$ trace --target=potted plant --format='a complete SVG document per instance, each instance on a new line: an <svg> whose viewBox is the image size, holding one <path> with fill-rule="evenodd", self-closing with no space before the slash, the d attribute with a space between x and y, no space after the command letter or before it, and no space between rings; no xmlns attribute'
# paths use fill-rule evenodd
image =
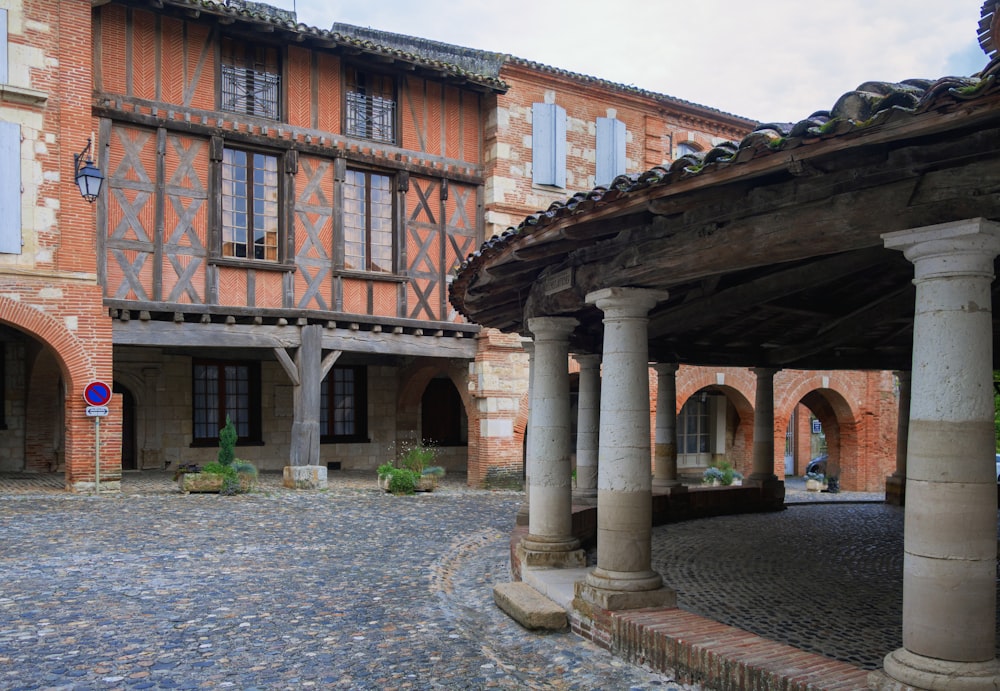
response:
<svg viewBox="0 0 1000 691"><path fill-rule="evenodd" d="M703 484L715 486L729 486L734 484L741 485L742 483L743 475L734 469L731 464L723 460L708 468L703 473Z"/></svg>
<svg viewBox="0 0 1000 691"><path fill-rule="evenodd" d="M415 492L429 492L436 488L439 480L446 473L443 467L431 464L436 457L436 448L422 444L417 444L412 446L404 446L403 450L395 462L388 462L379 466L377 470L379 486L386 491L395 494L411 494Z"/></svg>
<svg viewBox="0 0 1000 691"><path fill-rule="evenodd" d="M219 449L216 461L206 464L196 472L185 472L180 475L181 489L185 492L210 492L228 494L251 492L256 487L257 470L250 462L235 458L235 447L238 437L232 420L227 416L226 424L219 432Z"/></svg>

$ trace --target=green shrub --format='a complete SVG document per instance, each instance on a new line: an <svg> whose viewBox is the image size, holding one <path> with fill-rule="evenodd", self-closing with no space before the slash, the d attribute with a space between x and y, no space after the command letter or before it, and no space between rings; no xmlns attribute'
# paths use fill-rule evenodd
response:
<svg viewBox="0 0 1000 691"><path fill-rule="evenodd" d="M219 431L219 449L217 459L218 463L224 466L230 466L235 459L235 447L238 437L233 423L227 414L225 426Z"/></svg>
<svg viewBox="0 0 1000 691"><path fill-rule="evenodd" d="M388 490L393 494L414 494L421 473L405 468L394 468L389 475L389 479Z"/></svg>

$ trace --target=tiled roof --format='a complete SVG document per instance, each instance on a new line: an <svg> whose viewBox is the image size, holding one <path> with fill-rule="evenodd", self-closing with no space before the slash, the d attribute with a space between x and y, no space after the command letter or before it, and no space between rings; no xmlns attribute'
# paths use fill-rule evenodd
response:
<svg viewBox="0 0 1000 691"><path fill-rule="evenodd" d="M980 45L989 58L995 58L998 54L1000 34L1000 0L985 0L982 7L978 33Z"/></svg>
<svg viewBox="0 0 1000 691"><path fill-rule="evenodd" d="M456 276L450 291L450 301L464 316L469 317L464 308L464 294L475 274L508 247L556 222L621 202L626 204L630 196L652 187L663 187L694 178L707 178L724 170L836 138L864 135L885 125L1000 92L1000 58L995 58L979 75L967 78L947 77L936 80L913 79L898 83L866 82L853 91L843 94L830 110L818 111L796 123L762 123L738 143L724 143L708 151L685 155L668 165L657 166L642 173L619 176L608 185L575 194L564 202L555 202L546 210L529 215L519 225L489 239L456 268ZM789 157L781 156L783 163Z"/></svg>
<svg viewBox="0 0 1000 691"><path fill-rule="evenodd" d="M506 92L507 86L496 74L497 70L487 58L496 54L453 46L451 51L442 50L448 44L437 44L438 49L428 50L424 44L431 43L421 39L414 39L408 49L398 42L380 41L375 34L385 38L393 35L341 24L334 26L333 30L325 30L297 22L295 13L270 6L264 3L241 0L164 0L164 4L251 23L268 25L274 29L297 34L300 38L335 44L390 58L454 76L496 92ZM469 68L473 64L468 58L475 51L485 57L480 61L482 72ZM464 58L460 59L456 51L460 51Z"/></svg>
<svg viewBox="0 0 1000 691"><path fill-rule="evenodd" d="M507 59L509 63L522 66L538 72L547 73L572 79L583 83L595 85L605 89L631 94L653 100L671 106L695 109L703 112L707 115L721 116L737 120L746 125L753 125L755 121L742 116L711 107L664 94L640 88L633 85L625 85L600 78L570 71L509 55Z"/></svg>

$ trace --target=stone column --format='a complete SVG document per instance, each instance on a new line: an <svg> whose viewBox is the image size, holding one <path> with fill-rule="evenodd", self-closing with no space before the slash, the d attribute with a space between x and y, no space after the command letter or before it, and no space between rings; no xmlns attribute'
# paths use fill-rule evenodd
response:
<svg viewBox="0 0 1000 691"><path fill-rule="evenodd" d="M773 368L752 368L756 378L756 388L753 439L752 462L753 470L749 477L744 481L744 485L753 486L761 488L761 501L765 507L780 508L784 500L784 482L777 477L774 472L775 451L774 436L774 376L778 370Z"/></svg>
<svg viewBox="0 0 1000 691"><path fill-rule="evenodd" d="M886 248L902 250L915 267L916 298L913 330L912 391L906 470L906 511L904 540L903 609L903 647L885 656L884 669L892 685L883 688L960 689L993 689L1000 686L1000 665L995 657L997 524L997 488L994 470L994 408L992 382L993 348L991 289L996 254L1000 253L1000 224L979 218L883 235Z"/></svg>
<svg viewBox="0 0 1000 691"><path fill-rule="evenodd" d="M570 465L571 433L568 363L568 338L579 322L575 319L562 317L537 317L528 320L528 328L533 333L535 348L531 381L532 394L528 453L528 475L530 486L529 533L518 546L521 563L528 566L581 567L585 565L586 553L579 548L579 541L572 536L571 477Z"/></svg>
<svg viewBox="0 0 1000 691"><path fill-rule="evenodd" d="M607 288L587 294L586 301L604 312L603 369L600 422L598 489L597 566L577 588L576 595L581 609L593 604L605 610L630 609L644 607L673 606L676 601L675 592L664 587L661 575L651 569L651 495L647 315L656 304L667 297L667 292L628 288Z"/></svg>
<svg viewBox="0 0 1000 691"><path fill-rule="evenodd" d="M597 492L598 450L600 415L600 355L573 355L580 367L578 394L578 411L576 449L576 469L577 473L576 488L573 493L574 500L584 504L596 504Z"/></svg>
<svg viewBox="0 0 1000 691"><path fill-rule="evenodd" d="M657 376L657 407L655 423L654 474L652 486L659 490L671 492L686 489L678 479L677 462L676 419L676 374L679 366L674 363L662 363L654 366Z"/></svg>
<svg viewBox="0 0 1000 691"><path fill-rule="evenodd" d="M899 396L897 430L896 459L896 468L893 474L886 478L886 502L895 505L903 506L905 501L906 461L910 412L911 389L910 382L910 371L897 371L893 372L899 383Z"/></svg>
<svg viewBox="0 0 1000 691"><path fill-rule="evenodd" d="M515 521L516 525L524 526L529 524L530 506L530 469L528 460L531 456L532 432L532 417L535 407L532 403L535 389L533 384L535 369L535 344L531 342L523 345L525 351L528 355L528 399L529 403L525 429L524 452L524 499L517 512Z"/></svg>

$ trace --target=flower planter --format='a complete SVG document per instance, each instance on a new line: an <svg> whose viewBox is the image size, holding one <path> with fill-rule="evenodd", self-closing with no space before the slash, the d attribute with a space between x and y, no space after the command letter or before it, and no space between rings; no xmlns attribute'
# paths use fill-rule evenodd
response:
<svg viewBox="0 0 1000 691"><path fill-rule="evenodd" d="M194 473L186 472L181 475L180 480L180 486L182 491L188 493L218 493L222 490L224 479L222 475L211 473Z"/></svg>
<svg viewBox="0 0 1000 691"><path fill-rule="evenodd" d="M806 487L807 491L821 491L827 488L826 484L817 480L807 479L806 482Z"/></svg>

